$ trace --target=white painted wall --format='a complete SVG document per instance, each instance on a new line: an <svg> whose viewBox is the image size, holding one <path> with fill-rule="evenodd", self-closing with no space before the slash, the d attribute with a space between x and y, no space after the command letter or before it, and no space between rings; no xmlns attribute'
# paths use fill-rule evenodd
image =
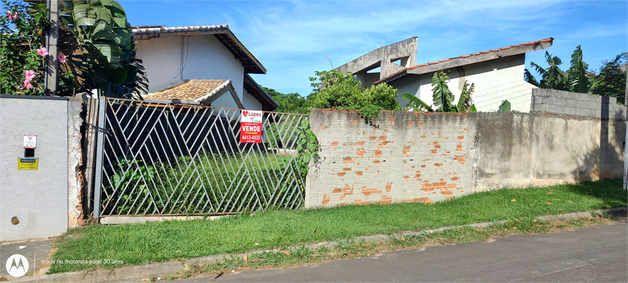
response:
<svg viewBox="0 0 628 283"><path fill-rule="evenodd" d="M214 107L219 107L228 108L239 109L238 105L237 104L233 98L231 92L227 91L216 99L216 100L212 101L211 106Z"/></svg>
<svg viewBox="0 0 628 283"><path fill-rule="evenodd" d="M244 88L244 93L242 101L242 103L245 109L256 110L262 110L262 103L259 101L251 94L245 89Z"/></svg>
<svg viewBox="0 0 628 283"><path fill-rule="evenodd" d="M457 102L465 80L468 80L469 84L475 83L475 91L472 98L478 110L486 112L496 111L503 100L508 100L511 104L511 109L523 112L529 112L532 94L532 90L536 87L524 81L523 77L525 66L525 54L512 56L451 69L445 71L450 79L448 86L454 95ZM433 104L432 97L432 88L431 84L433 73L418 75L409 75L401 79L391 82L392 86L398 89L398 100L401 100L401 93L406 92L413 94L428 104Z"/></svg>
<svg viewBox="0 0 628 283"><path fill-rule="evenodd" d="M138 58L142 59L149 78L149 94L177 84L186 79L216 79L231 80L234 89L242 101L243 92L244 68L239 60L235 59L233 54L213 35L205 35L207 36L178 37L160 38L138 41L137 48Z"/></svg>
<svg viewBox="0 0 628 283"><path fill-rule="evenodd" d="M141 40L137 41L137 57L143 60L143 64L148 75L149 83L149 93L159 91L171 86L181 83L182 78L180 74L181 62L181 37L173 37L171 38L159 38L148 40Z"/></svg>
<svg viewBox="0 0 628 283"><path fill-rule="evenodd" d="M185 61L185 67L183 74L183 79L213 79L232 80L232 85L238 96L242 101L243 92L244 72L244 68L239 60L235 59L233 54L217 39L211 34L206 36L195 36L186 38L186 44L190 44L188 49L186 45L187 53L187 61Z"/></svg>

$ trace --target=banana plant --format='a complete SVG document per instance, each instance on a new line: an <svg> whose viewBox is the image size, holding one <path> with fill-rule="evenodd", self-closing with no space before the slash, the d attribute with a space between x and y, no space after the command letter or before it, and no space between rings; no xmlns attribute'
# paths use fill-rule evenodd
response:
<svg viewBox="0 0 628 283"><path fill-rule="evenodd" d="M546 50L545 55L546 63L548 64L548 68L544 68L534 62L530 63L533 68L536 72L540 74L541 78L540 82L536 80L529 70L526 69L524 72L524 78L527 82L536 86L540 88L562 90L569 90L568 85L566 81L566 75L559 67L562 63L561 59L557 56L553 56L548 52Z"/></svg>
<svg viewBox="0 0 628 283"><path fill-rule="evenodd" d="M579 44L574 51L571 56L570 67L566 73L569 90L573 92L586 93L589 91L589 87L590 85L589 80L586 76L586 73L588 66L583 60L583 52Z"/></svg>
<svg viewBox="0 0 628 283"><path fill-rule="evenodd" d="M60 4L60 15L65 26L74 36L80 48L72 54L75 58L69 66L75 68L75 72L83 83L86 89L98 89L104 92L105 96L136 98L141 99L141 93L148 90L148 81L146 73L140 59L136 58L136 48L131 29L123 9L118 3L112 0L62 0Z"/></svg>
<svg viewBox="0 0 628 283"><path fill-rule="evenodd" d="M449 78L444 72L440 71L433 74L432 83L433 100L434 106L437 107L437 111L442 112L453 112L454 108L452 104L454 100L454 96L449 89L447 83L449 82Z"/></svg>
<svg viewBox="0 0 628 283"><path fill-rule="evenodd" d="M475 89L474 83L470 84L466 80L457 103L453 105L454 97L448 87L449 77L444 72L440 71L434 74L432 81L432 85L434 106L438 107L436 110L416 96L408 93L402 93L402 98L406 103L407 109L415 111L434 112L450 112L457 113L478 112L472 101L471 97Z"/></svg>

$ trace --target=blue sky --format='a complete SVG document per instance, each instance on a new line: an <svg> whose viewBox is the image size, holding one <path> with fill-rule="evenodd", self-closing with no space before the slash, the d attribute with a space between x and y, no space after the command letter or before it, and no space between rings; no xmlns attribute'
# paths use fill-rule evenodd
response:
<svg viewBox="0 0 628 283"><path fill-rule="evenodd" d="M415 36L418 37L418 64L554 37L554 45L546 50L563 60L562 69L568 68L570 56L577 45L582 45L585 60L592 69L599 69L602 60L610 60L622 52L628 51L628 1L489 0L445 1L412 0L380 1L371 0L355 1L186 1L120 0L131 25L155 25L178 26L227 24L234 33L268 70L266 75L253 75L258 83L285 93L296 92L307 96L311 91L309 77L314 76L314 72L332 69L325 55L329 56L335 68L374 49ZM532 62L544 63L544 51L536 51L526 55L526 67Z"/></svg>

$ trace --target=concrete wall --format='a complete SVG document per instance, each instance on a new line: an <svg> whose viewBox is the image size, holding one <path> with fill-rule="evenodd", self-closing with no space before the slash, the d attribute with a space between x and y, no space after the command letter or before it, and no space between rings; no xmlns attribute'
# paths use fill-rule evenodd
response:
<svg viewBox="0 0 628 283"><path fill-rule="evenodd" d="M626 106L618 105L615 97L601 96L588 94L554 90L550 89L535 89L532 93L533 99L531 105L531 111L542 112L600 118L615 120L625 120L626 110Z"/></svg>
<svg viewBox="0 0 628 283"><path fill-rule="evenodd" d="M158 38L138 41L137 50L138 58L142 59L147 72L150 84L149 92L160 91L167 87L178 84L185 79L216 79L231 80L238 97L242 100L243 94L244 68L239 60L235 59L233 54L213 35L205 35L207 36L175 37Z"/></svg>
<svg viewBox="0 0 628 283"><path fill-rule="evenodd" d="M362 84L364 86L370 85L376 81L408 67L416 65L417 47L418 37L413 37L387 46L381 47L372 51L334 69L341 72L352 72ZM380 72L368 73L372 69L380 68ZM392 62L400 58L399 65Z"/></svg>
<svg viewBox="0 0 628 283"><path fill-rule="evenodd" d="M524 81L523 76L525 65L525 55L521 54L455 68L444 70L450 79L448 86L454 95L457 102L465 81L475 84L475 91L472 98L478 110L486 112L496 111L503 100L509 100L513 111L530 112L531 92L536 87ZM414 95L429 104L433 104L432 97L432 77L434 73L428 73L419 75L410 75L394 81L389 84L397 89L399 94L398 100L401 101L401 93L406 92Z"/></svg>
<svg viewBox="0 0 628 283"><path fill-rule="evenodd" d="M13 96L0 96L0 241L21 240L54 236L64 233L72 223L76 226L77 208L80 189L77 179L80 162L80 151L69 154L69 149L76 150L76 146L70 145L68 141L77 142L79 136L80 120L72 119L69 114L74 115L80 112L80 103L70 102L65 98ZM17 170L17 159L24 156L23 139L24 134L37 134L37 147L35 151L35 157L39 158L39 170ZM15 225L11 222L13 217L19 218L19 223ZM70 202L73 207L68 208Z"/></svg>
<svg viewBox="0 0 628 283"><path fill-rule="evenodd" d="M348 204L404 202L422 202L429 203L481 191L512 187L544 186L553 184L622 177L623 167L623 145L625 134L625 123L552 116L542 114L504 113L476 113L464 114L396 112L381 112L379 120L373 125L366 123L356 112L312 109L310 123L321 144L320 161L311 167L306 188L306 207L329 206Z"/></svg>

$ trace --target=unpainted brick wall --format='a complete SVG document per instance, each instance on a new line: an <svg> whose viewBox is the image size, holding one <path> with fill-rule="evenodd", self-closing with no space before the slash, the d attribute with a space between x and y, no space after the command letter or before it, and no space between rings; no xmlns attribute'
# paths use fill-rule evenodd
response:
<svg viewBox="0 0 628 283"><path fill-rule="evenodd" d="M360 117L359 113L344 110L312 109L310 113L311 126L320 143L320 159L308 171L305 202L306 208L354 204L414 202L431 203L476 192L503 188L539 186L621 177L623 170L623 145L625 141L625 123L591 118L582 118L539 113L522 113L506 112L455 114L381 111L379 119L370 124Z"/></svg>
<svg viewBox="0 0 628 283"><path fill-rule="evenodd" d="M373 126L360 117L359 113L342 110L312 109L310 123L321 145L320 163L310 170L306 195L306 207L377 203L406 202L420 202L429 203L471 193L472 163L468 161L474 133L469 127L469 117L464 114L429 114L425 113L382 111L379 118Z"/></svg>

